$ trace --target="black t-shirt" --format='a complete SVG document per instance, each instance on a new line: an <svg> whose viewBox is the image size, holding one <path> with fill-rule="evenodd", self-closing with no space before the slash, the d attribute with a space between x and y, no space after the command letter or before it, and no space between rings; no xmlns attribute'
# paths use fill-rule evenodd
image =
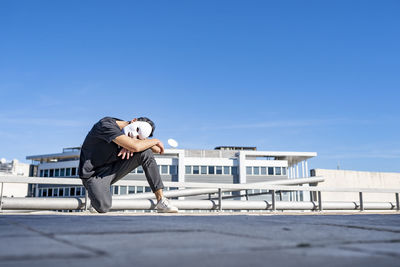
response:
<svg viewBox="0 0 400 267"><path fill-rule="evenodd" d="M112 142L115 138L123 134L116 121L121 121L120 119L109 117L105 117L95 124L85 139L81 149L80 158L79 169L78 169L80 178L88 178L94 176L103 169L108 167L113 163L119 160L118 155L120 149L116 143Z"/></svg>

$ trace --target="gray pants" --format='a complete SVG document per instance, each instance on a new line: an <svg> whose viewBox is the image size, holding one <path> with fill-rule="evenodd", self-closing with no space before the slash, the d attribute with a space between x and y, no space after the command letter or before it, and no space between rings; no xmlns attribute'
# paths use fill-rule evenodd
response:
<svg viewBox="0 0 400 267"><path fill-rule="evenodd" d="M145 150L145 151L134 153L133 158L121 160L107 166L101 167L95 176L86 179L82 179L82 182L87 191L89 197L93 208L100 213L104 213L109 211L112 205L112 195L110 189L111 185L115 183L140 165L143 167L146 178L153 192L164 187L160 176L158 167L154 158L153 152L149 149Z"/></svg>

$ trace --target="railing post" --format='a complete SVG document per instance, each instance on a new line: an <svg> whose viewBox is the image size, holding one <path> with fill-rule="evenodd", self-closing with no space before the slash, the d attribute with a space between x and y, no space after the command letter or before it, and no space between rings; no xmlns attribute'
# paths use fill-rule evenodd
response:
<svg viewBox="0 0 400 267"><path fill-rule="evenodd" d="M322 202L321 191L318 191L318 207L319 211L323 211Z"/></svg>
<svg viewBox="0 0 400 267"><path fill-rule="evenodd" d="M359 192L359 197L360 207L360 211L364 211L363 195L363 193L361 192Z"/></svg>
<svg viewBox="0 0 400 267"><path fill-rule="evenodd" d="M396 199L396 210L399 211L400 211L400 204L399 197L399 193L395 193Z"/></svg>
<svg viewBox="0 0 400 267"><path fill-rule="evenodd" d="M222 192L221 188L218 188L218 201L219 211L222 211Z"/></svg>
<svg viewBox="0 0 400 267"><path fill-rule="evenodd" d="M275 190L271 190L272 194L272 211L276 211L276 201Z"/></svg>
<svg viewBox="0 0 400 267"><path fill-rule="evenodd" d="M2 210L3 200L3 193L4 183L1 183L1 187L0 198L0 212Z"/></svg>

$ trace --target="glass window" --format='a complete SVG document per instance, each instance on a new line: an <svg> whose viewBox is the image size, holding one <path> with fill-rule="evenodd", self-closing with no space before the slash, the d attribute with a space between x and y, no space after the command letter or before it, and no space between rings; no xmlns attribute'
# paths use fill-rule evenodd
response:
<svg viewBox="0 0 400 267"><path fill-rule="evenodd" d="M72 168L71 176L72 174L72 176L76 176L77 172L76 174L76 168Z"/></svg>
<svg viewBox="0 0 400 267"><path fill-rule="evenodd" d="M213 166L208 166L208 173L210 174L214 174L215 167Z"/></svg>
<svg viewBox="0 0 400 267"><path fill-rule="evenodd" d="M282 175L286 175L286 167L282 167Z"/></svg>
<svg viewBox="0 0 400 267"><path fill-rule="evenodd" d="M275 175L281 175L281 167L275 167Z"/></svg>
<svg viewBox="0 0 400 267"><path fill-rule="evenodd" d="M259 175L259 167L253 167L253 174L255 175Z"/></svg>
<svg viewBox="0 0 400 267"><path fill-rule="evenodd" d="M61 169L60 170L60 176L65 176L65 169L63 168Z"/></svg>
<svg viewBox="0 0 400 267"><path fill-rule="evenodd" d="M119 187L117 186L113 186L113 193L114 195L118 195L119 191Z"/></svg>
<svg viewBox="0 0 400 267"><path fill-rule="evenodd" d="M168 174L168 165L162 165L161 168L161 173L164 174Z"/></svg>
<svg viewBox="0 0 400 267"><path fill-rule="evenodd" d="M54 177L54 169L50 169L50 172L49 177Z"/></svg>
<svg viewBox="0 0 400 267"><path fill-rule="evenodd" d="M201 174L207 174L207 166L201 166Z"/></svg>
<svg viewBox="0 0 400 267"><path fill-rule="evenodd" d="M142 167L143 166L138 166L137 171L138 174L140 174L144 173L144 171Z"/></svg>
<svg viewBox="0 0 400 267"><path fill-rule="evenodd" d="M134 174L136 173L136 169L134 169L130 172Z"/></svg>
<svg viewBox="0 0 400 267"><path fill-rule="evenodd" d="M66 168L66 176L70 176L71 174L71 169L70 168Z"/></svg>
<svg viewBox="0 0 400 267"><path fill-rule="evenodd" d="M60 197L64 196L64 188L59 188L59 195Z"/></svg>
<svg viewBox="0 0 400 267"><path fill-rule="evenodd" d="M135 192L135 186L129 186L128 189L128 194L134 194Z"/></svg>
<svg viewBox="0 0 400 267"><path fill-rule="evenodd" d="M86 193L86 191L85 187L82 186L81 189L81 194L83 197Z"/></svg>
<svg viewBox="0 0 400 267"><path fill-rule="evenodd" d="M252 175L252 167L246 167L246 174L248 175Z"/></svg>
<svg viewBox="0 0 400 267"><path fill-rule="evenodd" d="M229 175L230 173L230 167L228 166L224 166L224 173L225 175Z"/></svg>
<svg viewBox="0 0 400 267"><path fill-rule="evenodd" d="M43 177L44 173L44 171L42 170L40 170L40 177Z"/></svg>
<svg viewBox="0 0 400 267"><path fill-rule="evenodd" d="M145 187L145 192L151 192L151 188L149 187Z"/></svg>
<svg viewBox="0 0 400 267"><path fill-rule="evenodd" d="M49 188L47 194L49 197L52 196L53 196L53 192L52 188Z"/></svg>
<svg viewBox="0 0 400 267"><path fill-rule="evenodd" d="M191 166L185 166L185 174L191 174Z"/></svg>
<svg viewBox="0 0 400 267"><path fill-rule="evenodd" d="M47 168L45 171L44 169L44 177L48 177L49 171Z"/></svg>
<svg viewBox="0 0 400 267"><path fill-rule="evenodd" d="M76 187L75 192L76 196L80 196L81 194L81 187Z"/></svg>
<svg viewBox="0 0 400 267"><path fill-rule="evenodd" d="M126 195L127 193L127 186L120 186L120 195Z"/></svg>
<svg viewBox="0 0 400 267"><path fill-rule="evenodd" d="M43 195L43 190L41 189L39 189L39 190L38 194L39 192L39 197L42 197Z"/></svg>
<svg viewBox="0 0 400 267"><path fill-rule="evenodd" d="M59 169L55 169L55 177L59 177Z"/></svg>
<svg viewBox="0 0 400 267"><path fill-rule="evenodd" d="M43 197L47 197L47 189L43 189Z"/></svg>
<svg viewBox="0 0 400 267"><path fill-rule="evenodd" d="M238 170L237 166L233 166L232 168L231 166L231 174L233 175L237 175L238 174Z"/></svg>
<svg viewBox="0 0 400 267"><path fill-rule="evenodd" d="M143 186L138 186L137 189L137 193L143 193Z"/></svg>
<svg viewBox="0 0 400 267"><path fill-rule="evenodd" d="M70 196L75 196L75 187L71 187L70 190Z"/></svg>
<svg viewBox="0 0 400 267"><path fill-rule="evenodd" d="M64 195L68 197L69 195L70 197L70 188L68 187L64 189L65 191Z"/></svg>
<svg viewBox="0 0 400 267"><path fill-rule="evenodd" d="M199 166L193 166L193 174L199 174Z"/></svg>
<svg viewBox="0 0 400 267"><path fill-rule="evenodd" d="M222 174L222 166L216 166L216 174Z"/></svg>
<svg viewBox="0 0 400 267"><path fill-rule="evenodd" d="M274 175L274 168L272 167L268 167L268 175Z"/></svg>
<svg viewBox="0 0 400 267"><path fill-rule="evenodd" d="M262 167L260 168L261 170L261 175L266 175L266 167Z"/></svg>
<svg viewBox="0 0 400 267"><path fill-rule="evenodd" d="M177 165L170 165L170 174L173 175L177 175Z"/></svg>
<svg viewBox="0 0 400 267"><path fill-rule="evenodd" d="M58 188L55 188L53 191L53 196L58 196L58 190L59 192Z"/></svg>

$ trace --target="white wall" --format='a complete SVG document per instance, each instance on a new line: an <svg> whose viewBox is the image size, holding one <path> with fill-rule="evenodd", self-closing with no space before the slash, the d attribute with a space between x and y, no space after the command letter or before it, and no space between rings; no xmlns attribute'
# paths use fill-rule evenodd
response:
<svg viewBox="0 0 400 267"><path fill-rule="evenodd" d="M28 186L27 184L9 183L4 183L3 196L4 197L26 197L28 192ZM2 188L2 185L0 182L0 192Z"/></svg>
<svg viewBox="0 0 400 267"><path fill-rule="evenodd" d="M400 188L400 173L370 172L357 171L339 170L315 169L315 176L322 176L326 180L317 185L323 187L348 188L366 188L389 189ZM359 201L359 193L348 193L342 192L338 193L334 192L322 192L322 201ZM365 202L395 201L395 194L364 193L363 198Z"/></svg>

